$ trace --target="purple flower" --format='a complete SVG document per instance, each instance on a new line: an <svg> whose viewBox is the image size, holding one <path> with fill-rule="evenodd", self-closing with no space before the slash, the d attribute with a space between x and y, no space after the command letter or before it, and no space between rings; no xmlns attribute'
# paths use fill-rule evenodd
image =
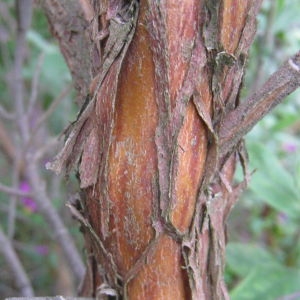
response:
<svg viewBox="0 0 300 300"><path fill-rule="evenodd" d="M35 247L35 251L38 255L43 256L47 255L49 253L49 249L47 245L36 245Z"/></svg>
<svg viewBox="0 0 300 300"><path fill-rule="evenodd" d="M288 217L285 213L281 212L279 214L278 212L277 219L278 223L282 225L286 224L288 221Z"/></svg>
<svg viewBox="0 0 300 300"><path fill-rule="evenodd" d="M36 212L37 210L37 206L35 201L30 197L21 197L20 200L21 202L24 206L29 212ZM20 190L25 193L29 193L31 190L31 188L29 184L25 181L24 181L20 183Z"/></svg>
<svg viewBox="0 0 300 300"><path fill-rule="evenodd" d="M293 153L297 151L297 145L295 143L289 142L287 142L282 145L283 151L287 152L288 153Z"/></svg>

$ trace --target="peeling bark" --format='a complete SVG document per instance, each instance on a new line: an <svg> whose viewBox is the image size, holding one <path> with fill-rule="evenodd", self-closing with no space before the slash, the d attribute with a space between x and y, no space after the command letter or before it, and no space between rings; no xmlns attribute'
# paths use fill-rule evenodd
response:
<svg viewBox="0 0 300 300"><path fill-rule="evenodd" d="M229 299L223 277L226 239L225 228L226 219L248 179L246 167L247 158L241 140L246 130L238 128L240 123L249 128L257 109L253 103L259 98L263 100L272 91L278 93L276 89L266 87L262 92L265 96L253 96L248 103L239 104L239 95L249 48L254 38L256 17L262 0L250 1L221 0L147 1L93 1L81 0L81 5L86 19L90 19L94 8L94 25L87 28L89 36L94 36L92 30L98 29L98 38L92 38L90 45L91 61L89 73L95 77L90 86L89 100L67 132L67 138L65 146L50 167L59 172L65 165L68 169L79 162L79 175L83 198L80 206L70 205L73 213L83 226L89 258L89 270L81 293L88 296L109 295L125 299ZM242 163L246 180L236 187L231 184L238 157ZM291 61L294 73L299 71L298 59ZM293 88L300 84L298 76ZM51 23L57 22L48 14ZM283 97L288 92L282 92L279 97Z"/></svg>

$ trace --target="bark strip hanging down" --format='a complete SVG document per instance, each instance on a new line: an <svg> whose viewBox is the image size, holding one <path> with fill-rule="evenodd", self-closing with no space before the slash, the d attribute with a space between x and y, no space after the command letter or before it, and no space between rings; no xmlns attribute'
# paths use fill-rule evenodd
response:
<svg viewBox="0 0 300 300"><path fill-rule="evenodd" d="M110 19L110 24L108 28L109 34L104 50L103 61L99 75L93 81L91 85L90 92L78 116L76 121L72 123L66 131L66 138L65 145L61 152L57 155L53 162L47 164L46 168L53 170L59 175L65 167L68 173L78 162L83 151L83 157L85 163L88 160L90 166L95 166L99 159L92 154L98 150L99 137L97 137L98 141L94 141L95 136L92 129L96 127L98 123L96 117L102 118L102 113L106 119L101 121L103 125L106 122L100 130L107 131L112 127L112 118L118 77L122 63L134 34L139 10L138 2L134 0L127 7ZM96 169L91 171L85 169L83 162L80 168L82 187L86 187L93 184L97 181ZM99 111L97 117L95 114L97 101L104 101L105 97L108 103L103 103L99 105L100 109L106 105L110 106L103 112ZM84 146L87 138L89 142L94 144L96 148L92 150L89 144L86 149ZM103 86L110 86L110 82L112 86L110 90L103 90ZM105 85L103 81L107 81Z"/></svg>

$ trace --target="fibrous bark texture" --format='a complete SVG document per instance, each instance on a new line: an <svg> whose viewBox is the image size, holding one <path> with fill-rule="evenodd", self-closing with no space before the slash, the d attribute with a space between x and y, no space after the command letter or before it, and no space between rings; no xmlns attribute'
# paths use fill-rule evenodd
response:
<svg viewBox="0 0 300 300"><path fill-rule="evenodd" d="M241 186L235 187L231 184L237 157L244 163L246 159L241 143L220 152L219 135L225 117L237 108L247 55L255 33L255 19L262 1L208 0L158 1L154 0L128 1L117 0L111 1L81 0L80 5L87 22L89 57L92 62L89 73L94 77L90 87L89 96L77 119L67 131L67 137L65 146L50 167L59 172L64 166L68 170L77 163L83 198L81 203L68 204L74 215L82 224L85 235L89 266L81 292L86 295L110 296L128 299L229 299L223 278L225 247L225 221L234 204ZM49 20L55 29L55 21L50 15Z"/></svg>

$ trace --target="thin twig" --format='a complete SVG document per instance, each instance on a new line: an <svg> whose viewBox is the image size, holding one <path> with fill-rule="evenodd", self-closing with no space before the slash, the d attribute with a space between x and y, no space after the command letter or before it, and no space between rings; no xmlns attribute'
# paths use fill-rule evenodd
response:
<svg viewBox="0 0 300 300"><path fill-rule="evenodd" d="M64 98L68 95L71 90L72 87L70 83L69 86L68 84L51 104L47 110L38 120L34 129L33 128L33 132L37 132L35 131L49 118L56 108Z"/></svg>
<svg viewBox="0 0 300 300"><path fill-rule="evenodd" d="M0 16L2 28L1 29L6 31L7 36L1 39L0 44L0 54L2 58L1 62L2 66L1 67L6 75L6 80L9 81L10 73L8 70L10 70L12 63L12 58L10 54L9 47L6 46L10 36L15 36L16 26L16 21L10 12L10 10L14 4L14 2L0 1ZM0 106L0 117L7 120L13 120L16 115L10 112L2 106Z"/></svg>
<svg viewBox="0 0 300 300"><path fill-rule="evenodd" d="M12 245L11 244L10 240L6 237L0 226L0 250L3 254L4 258L6 259L8 267L11 269L12 274L14 277L16 284L19 289L22 296L29 297L33 297L34 295L33 289L31 285L30 281L19 258Z"/></svg>
<svg viewBox="0 0 300 300"><path fill-rule="evenodd" d="M0 4L0 14L2 21L3 21L9 26L7 26L11 33L15 32L16 25L15 20L11 15L9 11L11 9L11 5L12 3L1 1Z"/></svg>
<svg viewBox="0 0 300 300"><path fill-rule="evenodd" d="M28 128L26 128L24 120L25 116L24 113L23 89L22 70L26 43L25 38L26 32L30 24L32 11L32 0L26 0L24 1L17 1L16 4L17 12L18 16L17 21L18 26L14 68L13 72L14 76L13 86L10 86L13 90L15 98L15 107L17 114L17 121L20 131L24 136L28 137ZM15 231L16 207L18 199L16 193L20 192L17 188L19 184L19 167L21 159L20 152L16 150L11 141L9 135L5 135L4 125L1 134L3 139L1 143L3 148L11 157L14 163L14 166L12 174L12 179L13 187L9 188L2 185L3 189L10 193L9 211L7 220L8 226L8 234L10 238L13 238ZM22 270L22 266L15 265L17 276L20 271L21 281L21 289L23 289L22 285L26 280L26 273ZM29 284L29 289L26 285L25 294L32 295L33 293L31 286ZM12 117L6 113L5 117ZM6 112L3 107L2 112ZM6 238L3 234L2 239Z"/></svg>
<svg viewBox="0 0 300 300"><path fill-rule="evenodd" d="M53 138L48 138L46 143L41 147L35 151L34 157L34 161L37 161L41 159L46 153L50 151L59 144L57 137Z"/></svg>
<svg viewBox="0 0 300 300"><path fill-rule="evenodd" d="M297 89L300 85L300 51L299 51L279 68L266 82L262 87L262 88L253 94L247 99L240 104L237 108L226 115L222 123L219 135L220 154L223 158L235 148L239 142L254 126L260 120L267 114L288 95Z"/></svg>
<svg viewBox="0 0 300 300"><path fill-rule="evenodd" d="M28 148L28 147L32 145L34 141L34 138L37 132L41 127L47 120L55 110L56 108L68 94L73 86L70 84L68 84L57 97L51 104L47 110L41 115L37 121L35 126L31 131L30 138L27 144L24 148L25 152ZM37 160L41 158L48 150L49 152L49 148L46 148L44 144L40 149L36 149L36 153L35 160ZM53 147L58 142L57 139L53 139L49 142L48 146Z"/></svg>
<svg viewBox="0 0 300 300"><path fill-rule="evenodd" d="M75 275L77 280L82 280L85 270L85 268L81 258L76 248L75 244L61 218L53 206L46 192L45 187L45 183L41 179L37 167L36 162L34 162L34 157L29 156L27 159L28 163L27 168L27 176L34 193L34 198L38 206L39 211L41 212L47 221L50 226L52 231L61 247L67 260Z"/></svg>
<svg viewBox="0 0 300 300"><path fill-rule="evenodd" d="M1 183L0 184L0 191L4 192L8 194L17 196L22 197L33 197L33 194L29 192L24 192L16 188L10 187L5 185Z"/></svg>
<svg viewBox="0 0 300 300"><path fill-rule="evenodd" d="M28 117L25 113L24 89L24 85L22 75L22 71L25 53L26 43L26 32L28 31L31 21L33 0L16 0L17 18L17 35L15 55L14 74L14 85L13 87L14 91L15 103L15 107L17 114L17 121L22 138L27 142L29 139L29 128Z"/></svg>
<svg viewBox="0 0 300 300"><path fill-rule="evenodd" d="M20 74L23 66L23 53L25 45L25 34L29 26L32 10L32 0L17 0L18 29L17 42L15 57L15 79L14 88L16 89L15 93L17 118L20 131L22 150L24 152L26 169L25 172L25 176L31 187L39 210L49 225L49 230L52 231L55 237L62 248L66 259L68 262L77 280L81 280L84 274L85 268L79 253L70 234L58 213L53 206L51 201L48 196L45 184L39 173L37 161L35 158L35 153L38 149L33 138L33 132L30 132L30 125L28 117L24 110L25 106L23 91L23 81ZM52 108L51 108L50 112L43 118L46 119L51 112ZM29 141L33 140L29 148Z"/></svg>
<svg viewBox="0 0 300 300"><path fill-rule="evenodd" d="M14 161L16 154L15 148L12 141L10 136L1 120L0 121L0 147L1 149L8 158L10 161Z"/></svg>
<svg viewBox="0 0 300 300"><path fill-rule="evenodd" d="M16 195L11 194L9 205L8 222L8 238L13 239L15 232L16 211L17 202L18 200L18 196ZM21 155L20 150L17 150L17 152L15 156L12 173L12 184L13 184L12 188L18 191L18 187L20 182L20 176L19 167L21 159Z"/></svg>
<svg viewBox="0 0 300 300"><path fill-rule="evenodd" d="M45 57L44 53L41 53L38 58L36 67L34 72L33 77L31 84L31 94L29 100L28 108L27 113L28 117L29 115L30 117L37 99L38 94L38 90L40 75L41 71L43 62L44 62L44 57Z"/></svg>
<svg viewBox="0 0 300 300"><path fill-rule="evenodd" d="M36 226L36 223L30 218L26 215L21 212L16 211L16 219L21 222L25 224L27 224L31 226ZM0 212L4 214L8 214L9 213L9 209L6 204L2 203L0 203Z"/></svg>
<svg viewBox="0 0 300 300"><path fill-rule="evenodd" d="M15 118L15 114L8 111L1 105L0 106L0 117L7 120L13 120Z"/></svg>

